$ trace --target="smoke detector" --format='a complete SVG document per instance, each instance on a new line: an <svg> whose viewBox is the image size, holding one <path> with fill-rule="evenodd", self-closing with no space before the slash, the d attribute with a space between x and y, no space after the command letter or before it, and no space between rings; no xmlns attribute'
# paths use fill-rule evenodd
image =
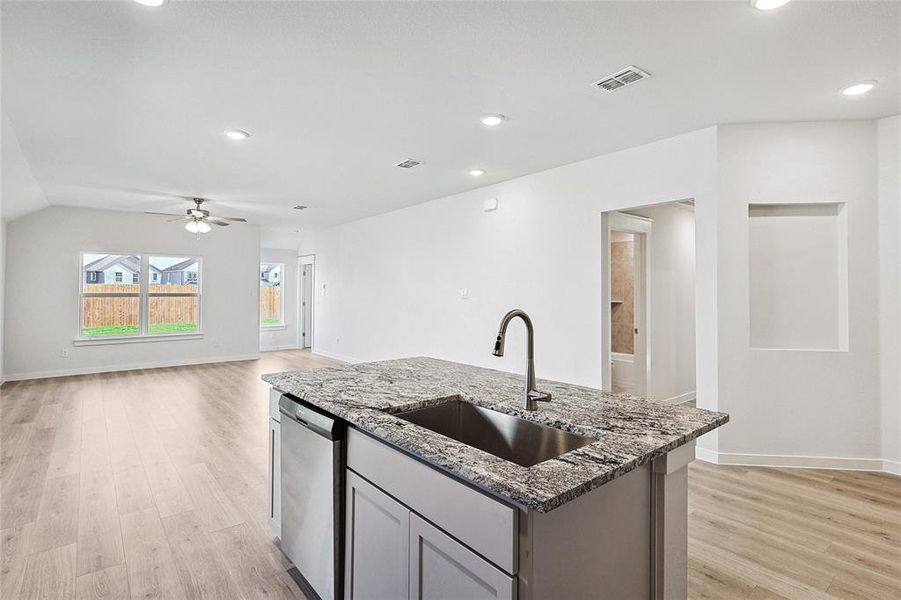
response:
<svg viewBox="0 0 901 600"><path fill-rule="evenodd" d="M409 158L395 164L395 166L406 169L409 169L418 166L422 164L422 162L411 158Z"/></svg>
<svg viewBox="0 0 901 600"><path fill-rule="evenodd" d="M611 75L609 75L593 83L592 85L607 92L612 92L626 86L650 77L651 75L645 71L633 65L631 65Z"/></svg>

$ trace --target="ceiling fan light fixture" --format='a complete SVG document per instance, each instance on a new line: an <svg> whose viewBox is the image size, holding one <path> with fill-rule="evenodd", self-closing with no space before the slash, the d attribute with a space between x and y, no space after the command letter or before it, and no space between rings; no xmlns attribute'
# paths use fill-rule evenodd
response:
<svg viewBox="0 0 901 600"><path fill-rule="evenodd" d="M212 229L211 227L207 222L203 221L198 221L197 224L197 229L199 233L208 233Z"/></svg>
<svg viewBox="0 0 901 600"><path fill-rule="evenodd" d="M193 220L186 223L185 228L188 232L195 233L199 233L199 231L198 222Z"/></svg>
<svg viewBox="0 0 901 600"><path fill-rule="evenodd" d="M134 0L139 4L150 7L159 7L165 5L169 0Z"/></svg>

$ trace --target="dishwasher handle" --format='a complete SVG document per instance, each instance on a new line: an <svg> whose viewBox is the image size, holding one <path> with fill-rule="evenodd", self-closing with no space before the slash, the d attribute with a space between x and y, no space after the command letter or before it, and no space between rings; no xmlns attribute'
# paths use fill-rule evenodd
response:
<svg viewBox="0 0 901 600"><path fill-rule="evenodd" d="M341 438L341 433L343 429L339 420L332 416L295 397L284 394L279 398L279 412L286 417L290 418L304 427L321 436L333 441Z"/></svg>

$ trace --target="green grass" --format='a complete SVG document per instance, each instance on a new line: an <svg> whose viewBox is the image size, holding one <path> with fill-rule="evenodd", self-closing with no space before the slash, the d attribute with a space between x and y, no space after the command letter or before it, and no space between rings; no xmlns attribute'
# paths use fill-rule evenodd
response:
<svg viewBox="0 0 901 600"><path fill-rule="evenodd" d="M264 325L276 325L281 324L281 319L277 317L267 317L265 318L261 318L260 323Z"/></svg>
<svg viewBox="0 0 901 600"><path fill-rule="evenodd" d="M136 325L125 325L123 326L109 326L85 328L82 329L82 335L86 337L121 336L133 335L139 333L139 327ZM193 323L158 323L149 325L149 334L181 333L197 332L197 324Z"/></svg>

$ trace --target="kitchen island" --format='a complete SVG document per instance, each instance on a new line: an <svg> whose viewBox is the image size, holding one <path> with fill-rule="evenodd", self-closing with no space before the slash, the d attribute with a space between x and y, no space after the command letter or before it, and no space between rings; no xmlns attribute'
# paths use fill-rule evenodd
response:
<svg viewBox="0 0 901 600"><path fill-rule="evenodd" d="M268 374L262 378L272 386L274 403L285 393L349 424L346 453L345 598L380 597L372 590L391 590L391 595L414 598L467 597L538 599L543 598L686 598L687 463L694 459L694 439L727 422L729 415L602 392L591 388L541 380L539 386L553 398L532 412L521 406L523 376L429 358L412 358L309 371ZM591 439L585 445L531 466L523 466L406 420L404 413L457 400ZM384 524L369 522L375 514L392 515ZM357 499L380 509L369 515ZM273 514L273 534L278 535L278 515Z"/></svg>

